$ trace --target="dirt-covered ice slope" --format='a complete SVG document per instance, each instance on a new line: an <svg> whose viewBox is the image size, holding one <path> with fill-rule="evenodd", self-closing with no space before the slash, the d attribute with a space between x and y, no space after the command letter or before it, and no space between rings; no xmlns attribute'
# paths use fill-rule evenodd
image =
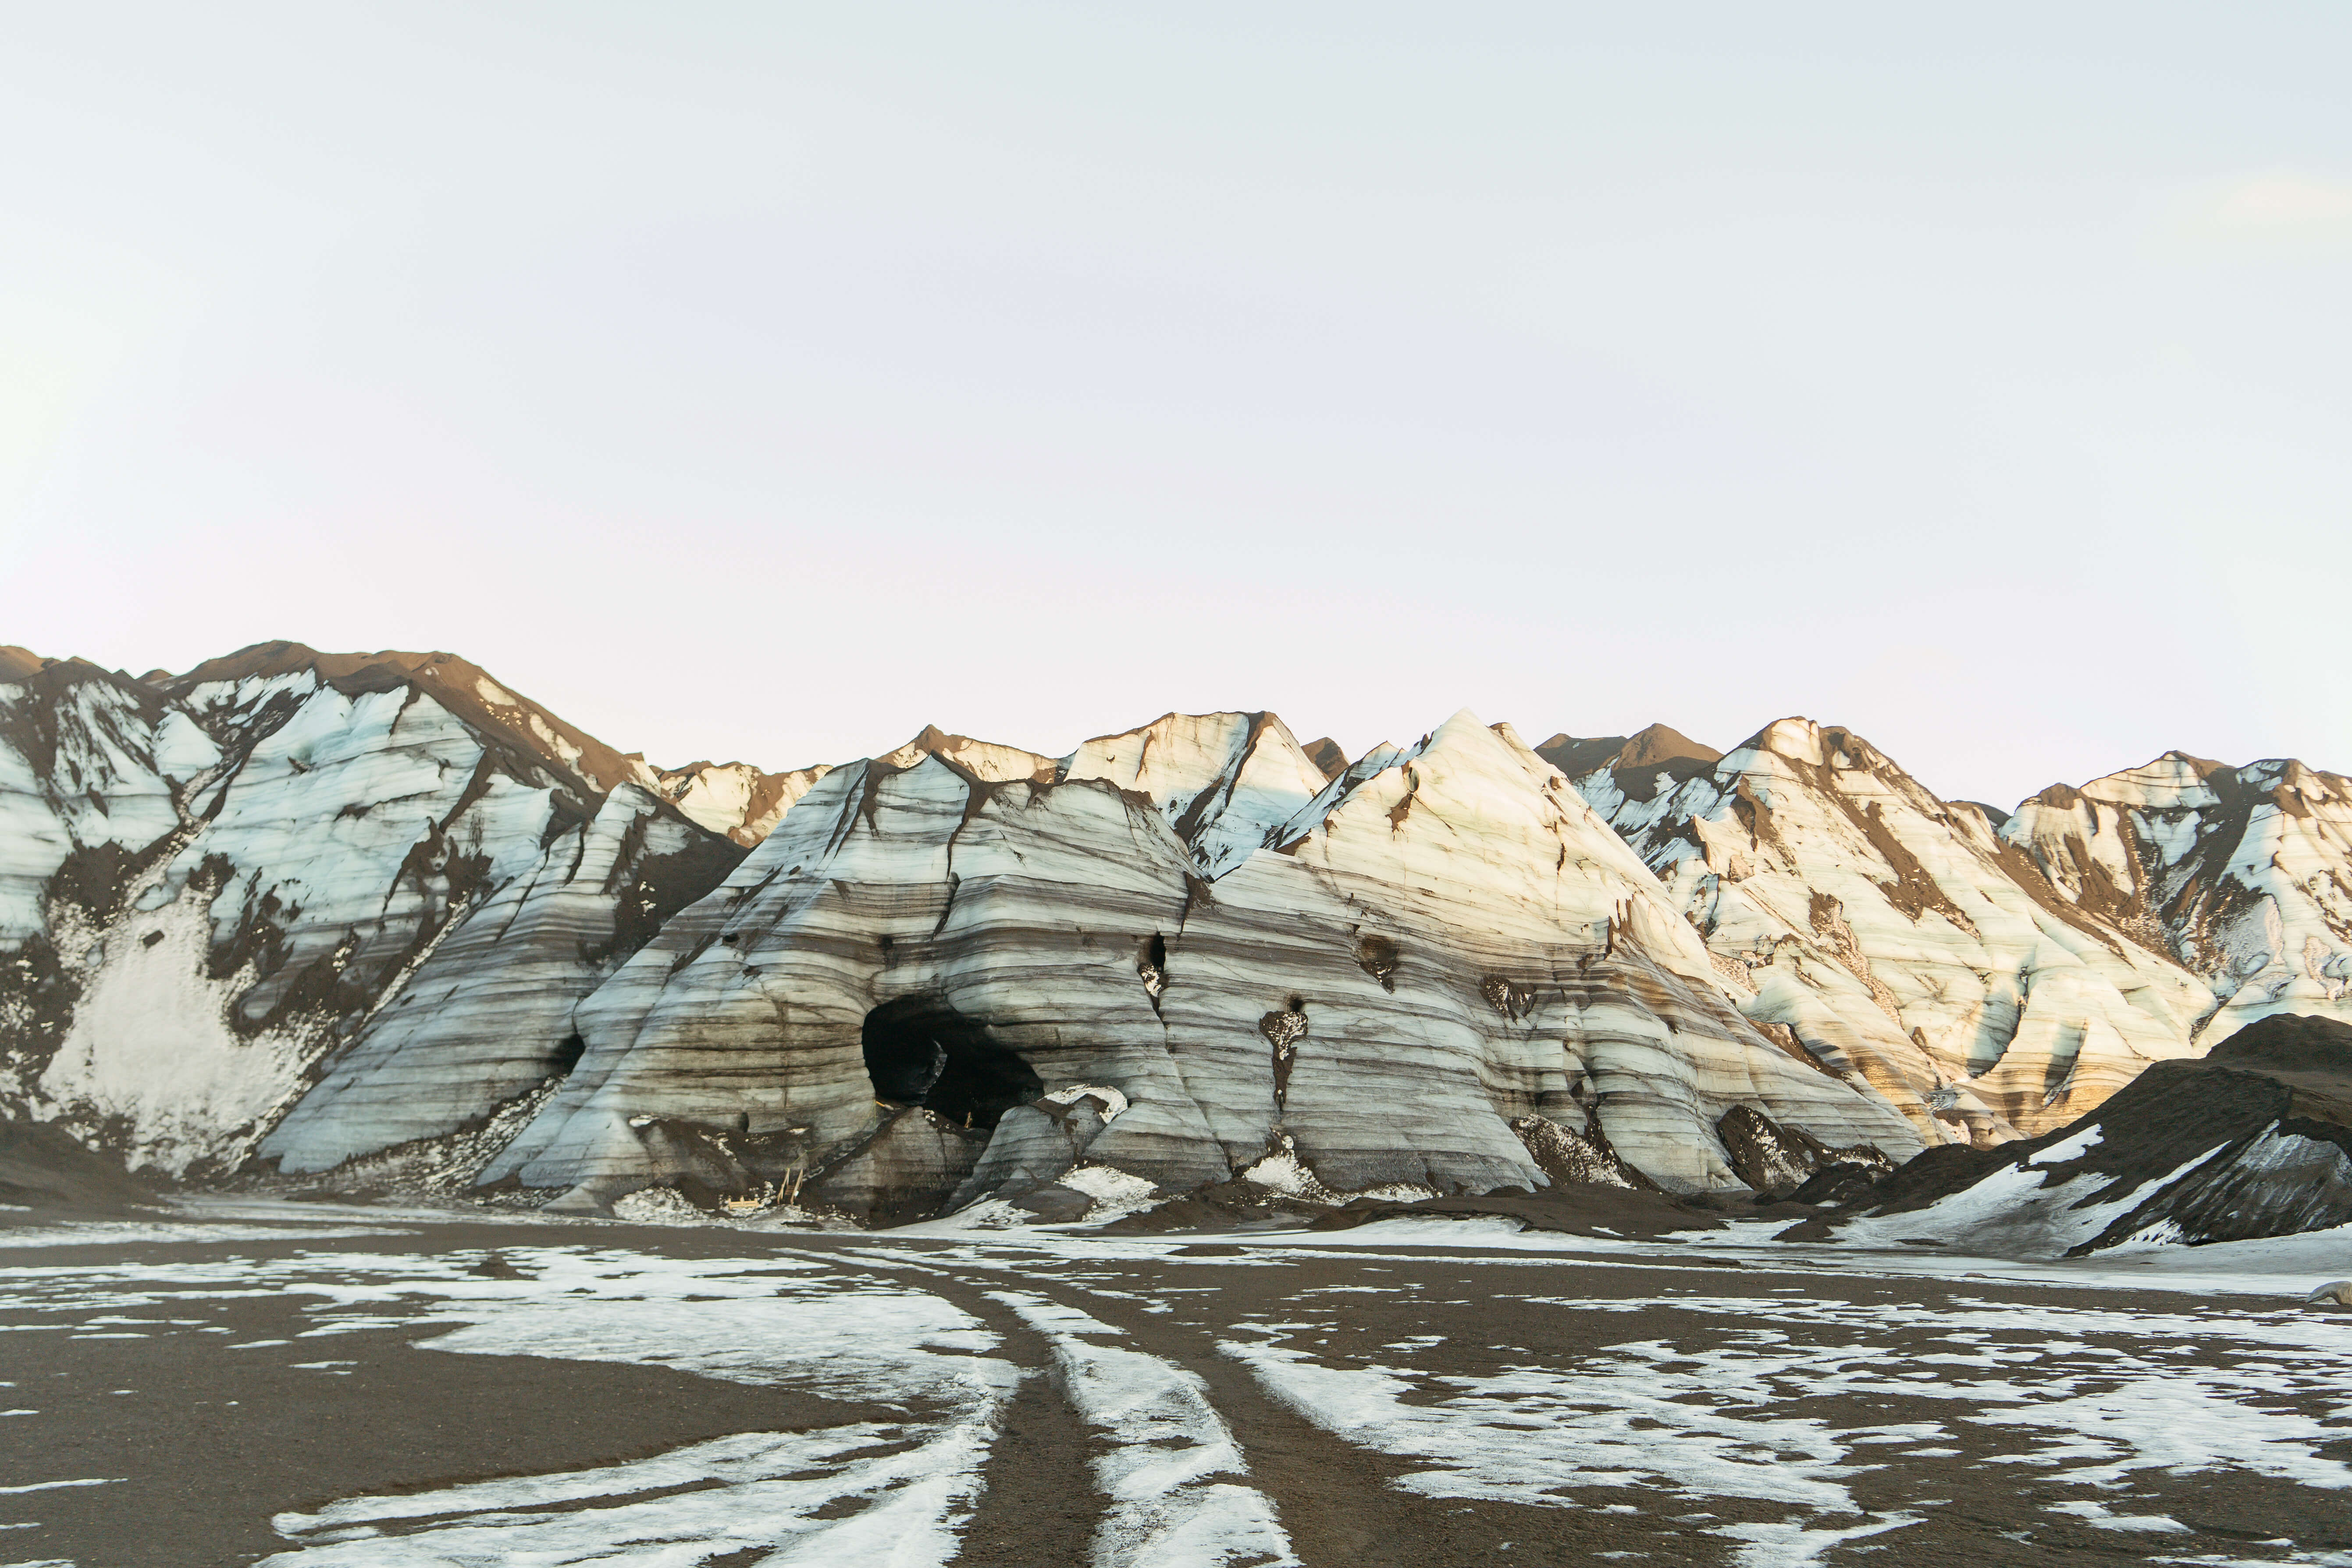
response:
<svg viewBox="0 0 2352 1568"><path fill-rule="evenodd" d="M742 853L633 783L626 760L448 654L322 655L282 642L252 647L181 676L134 679L79 662L12 657L0 679L0 1110L58 1121L135 1165L188 1178L234 1168L263 1142L297 1169L464 1127L544 1079L566 1058L571 1006L677 908L715 885Z"/></svg>
<svg viewBox="0 0 2352 1568"><path fill-rule="evenodd" d="M1475 1191L1548 1181L1512 1121L1539 1117L1580 1133L1600 1125L1626 1161L1680 1190L1738 1184L1714 1127L1735 1103L1839 1145L1870 1142L1904 1156L1920 1141L1884 1098L1759 1032L1739 1015L1701 945L1647 871L1556 772L1510 733L1462 714L1410 749L1381 747L1327 784L1280 722L1262 714L1170 720L1054 761L936 736L826 775L719 889L681 915L576 1011L588 1050L571 1079L486 1175L579 1189L584 1202L679 1178L732 1191L771 1182L875 1217L992 1197L1024 1198L1084 1167L1182 1191L1278 1153L1327 1191Z"/></svg>
<svg viewBox="0 0 2352 1568"><path fill-rule="evenodd" d="M1548 749L1577 766L1583 795L1631 843L1696 928L1750 1021L1790 1035L1818 1058L1864 1077L1906 1112L1926 1140L1986 1144L2064 1124L2129 1081L2151 1062L2190 1054L2192 1032L2212 1005L2208 988L2142 932L2055 890L2035 863L2000 835L1983 807L1942 800L1850 731L1780 720L1723 757L1656 727L1608 753L1560 736Z"/></svg>
<svg viewBox="0 0 2352 1568"><path fill-rule="evenodd" d="M2231 771L2178 757L2003 814L1940 799L1851 732L1787 719L1726 755L1667 729L1538 746L1462 713L1418 742L1347 759L1264 711L1169 715L1053 758L930 729L887 756L775 773L741 763L662 769L607 746L450 653L329 654L273 642L173 675L138 677L0 648L0 1113L55 1121L142 1171L197 1183L263 1163L283 1177L505 1183L593 1206L656 1184L704 1199L806 1200L880 1223L992 1202L1053 1216L1242 1180L1321 1198L1539 1188L1566 1170L1607 1169L1677 1192L1788 1187L1850 1154L1865 1168L1948 1142L1981 1150L2070 1124L2156 1063L2188 1058L2266 1012L2352 1012L2352 784L2284 763Z"/></svg>
<svg viewBox="0 0 2352 1568"><path fill-rule="evenodd" d="M2074 788L2057 784L2022 804L2000 829L2001 839L2023 851L2073 906L2165 948L2208 984L2216 1007L2198 1036L2209 1045L2272 1013L2319 1015L2352 1021L2352 780L2284 759L2232 767L2173 752L2145 765Z"/></svg>

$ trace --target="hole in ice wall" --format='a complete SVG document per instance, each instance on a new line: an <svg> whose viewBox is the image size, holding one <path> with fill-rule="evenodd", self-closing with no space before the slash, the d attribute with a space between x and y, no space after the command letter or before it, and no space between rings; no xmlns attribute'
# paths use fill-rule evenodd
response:
<svg viewBox="0 0 2352 1568"><path fill-rule="evenodd" d="M1156 932L1142 946L1138 961L1138 973L1156 1014L1160 1010L1160 998L1167 984L1167 950L1163 935Z"/></svg>
<svg viewBox="0 0 2352 1568"><path fill-rule="evenodd" d="M558 1046L551 1064L551 1073L558 1075L567 1075L575 1068L584 1054L585 1045L584 1037L577 1030L565 1037Z"/></svg>
<svg viewBox="0 0 2352 1568"><path fill-rule="evenodd" d="M1291 995L1283 1010L1266 1013L1259 1021L1259 1030L1272 1047L1276 1100L1278 1110L1286 1105L1286 1092L1298 1041L1307 1036L1308 1025L1301 996Z"/></svg>
<svg viewBox="0 0 2352 1568"><path fill-rule="evenodd" d="M955 1123L992 1129L1006 1110L1037 1098L1043 1091L1043 1081L1017 1055L993 1039L984 1023L961 1014L939 995L907 996L876 1008L867 1015L861 1033L864 1057L877 1101L897 1105L919 1105Z"/></svg>
<svg viewBox="0 0 2352 1568"><path fill-rule="evenodd" d="M1394 975L1401 960L1400 951L1394 942L1383 936L1373 934L1363 936L1359 946L1358 961L1360 967L1381 984L1384 990L1392 993L1395 989Z"/></svg>

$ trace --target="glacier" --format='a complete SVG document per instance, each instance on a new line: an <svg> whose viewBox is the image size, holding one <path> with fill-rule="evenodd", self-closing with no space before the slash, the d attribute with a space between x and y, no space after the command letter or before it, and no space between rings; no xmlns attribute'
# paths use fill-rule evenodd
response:
<svg viewBox="0 0 2352 1568"><path fill-rule="evenodd" d="M663 768L604 744L452 653L342 654L268 642L171 676L0 649L0 1111L55 1122L161 1180L435 1181L594 1212L645 1188L896 1224L966 1207L1050 1219L1226 1184L1286 1160L1320 1197L1534 1188L1590 1170L1683 1194L1787 1188L1832 1158L1879 1170L1948 1143L1985 1151L2074 1123L2159 1062L2199 1058L2249 1023L2282 1012L2352 1016L2352 784L2291 761L2230 768L2179 755L2001 810L1939 797L1850 731L1787 718L1724 753L1670 731L1538 744L1469 713L1352 760L1262 711L1168 715L1051 757L930 728L881 756L771 772L744 762Z"/></svg>

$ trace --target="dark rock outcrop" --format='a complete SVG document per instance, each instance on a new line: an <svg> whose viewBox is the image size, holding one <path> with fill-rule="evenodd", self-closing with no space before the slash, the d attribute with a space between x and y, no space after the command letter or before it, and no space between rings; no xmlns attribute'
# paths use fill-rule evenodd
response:
<svg viewBox="0 0 2352 1568"><path fill-rule="evenodd" d="M1892 1170L1894 1163L1878 1148L1865 1143L1834 1149L1800 1128L1783 1127L1751 1106L1733 1106L1717 1122L1717 1131L1736 1173L1762 1197L1787 1197L1801 1190L1818 1173L1838 1166L1851 1167L1866 1180Z"/></svg>

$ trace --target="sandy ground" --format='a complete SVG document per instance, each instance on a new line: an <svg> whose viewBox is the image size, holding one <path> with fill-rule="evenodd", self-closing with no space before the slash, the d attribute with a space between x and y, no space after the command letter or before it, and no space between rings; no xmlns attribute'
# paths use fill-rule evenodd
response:
<svg viewBox="0 0 2352 1568"><path fill-rule="evenodd" d="M2352 1315L2298 1309L2288 1279L2104 1264L2076 1269L1778 1246L1748 1233L1673 1241L1521 1235L1505 1219L1388 1221L1353 1232L1108 1237L1054 1231L858 1235L514 1221L257 1204L189 1219L0 1232L0 1561L79 1564L777 1563L1164 1564L2268 1563L2352 1563Z"/></svg>

